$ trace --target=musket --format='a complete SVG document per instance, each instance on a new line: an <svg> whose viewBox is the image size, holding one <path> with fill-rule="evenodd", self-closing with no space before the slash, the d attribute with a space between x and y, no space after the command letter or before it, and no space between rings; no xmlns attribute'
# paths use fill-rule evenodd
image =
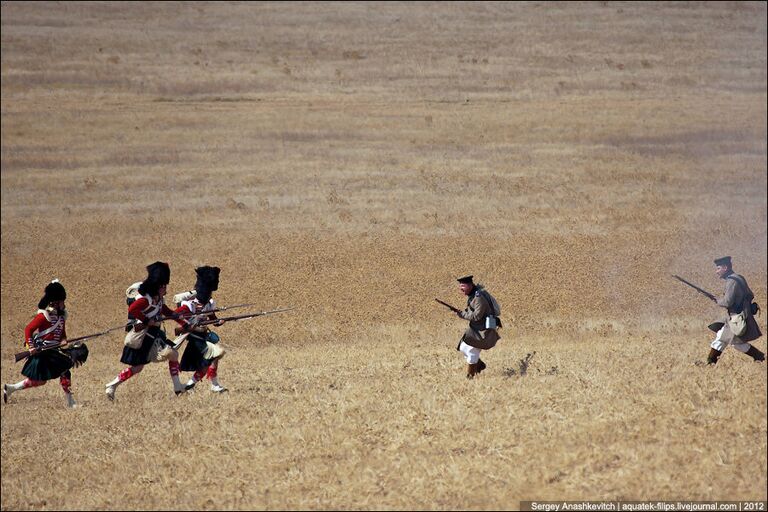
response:
<svg viewBox="0 0 768 512"><path fill-rule="evenodd" d="M253 306L258 303L245 303L231 306L224 306L205 311L184 313L175 314L175 315L165 317L161 317L161 321L168 320L174 320L180 318L185 318L212 313L245 307Z"/></svg>
<svg viewBox="0 0 768 512"><path fill-rule="evenodd" d="M15 362L18 362L31 356L47 350L58 348L66 344L59 343L45 346L38 348L34 348L15 354ZM79 337L73 339L67 340L66 346L72 344L89 339L102 336L119 329L121 329L125 326L121 325L116 327L110 328L104 331Z"/></svg>
<svg viewBox="0 0 768 512"><path fill-rule="evenodd" d="M717 301L716 297L712 293L708 292L677 275L671 275L675 278L687 285L693 288L711 300L715 302Z"/></svg>
<svg viewBox="0 0 768 512"><path fill-rule="evenodd" d="M273 310L250 313L246 314L207 320L195 324L195 326L201 326L216 323L222 323L230 321L234 321L252 318L265 315L288 311L295 309L294 307L289 307L291 308L286 308Z"/></svg>
<svg viewBox="0 0 768 512"><path fill-rule="evenodd" d="M451 311L455 313L459 313L462 311L447 303L436 298L434 300L451 310Z"/></svg>
<svg viewBox="0 0 768 512"><path fill-rule="evenodd" d="M251 313L202 321L194 325L193 327L197 327L212 324L243 320L276 313L288 311L295 309L294 307L265 311ZM177 339L173 345L173 349L177 349L187 338L183 335L189 333L189 331L184 331L177 328L177 334L181 334Z"/></svg>
<svg viewBox="0 0 768 512"><path fill-rule="evenodd" d="M242 303L244 304L239 304L231 306L222 306L217 309L217 310L222 311L239 308L245 307L252 306L256 305L258 303Z"/></svg>
<svg viewBox="0 0 768 512"><path fill-rule="evenodd" d="M184 319L196 316L201 316L213 313L255 305L257 303L245 303L231 306L225 306L205 311L197 312L180 313L168 316L163 316L154 321L161 322L171 320ZM126 327L135 325L136 321L137 320L133 319L128 322Z"/></svg>
<svg viewBox="0 0 768 512"><path fill-rule="evenodd" d="M226 306L220 307L205 311L184 313L180 313L169 316L162 317L157 321L173 320L187 318L200 315L204 315L212 313L256 305L258 303L246 303L230 306Z"/></svg>

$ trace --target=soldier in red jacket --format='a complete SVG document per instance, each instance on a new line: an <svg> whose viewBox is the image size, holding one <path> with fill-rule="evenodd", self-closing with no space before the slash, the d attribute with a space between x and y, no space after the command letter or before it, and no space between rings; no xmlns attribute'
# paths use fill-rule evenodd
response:
<svg viewBox="0 0 768 512"><path fill-rule="evenodd" d="M113 401L117 387L133 376L141 372L147 363L168 361L170 375L173 383L174 392L178 395L186 391L179 379L179 363L178 352L167 338L165 333L161 328L163 317L175 317L174 313L164 302L170 277L169 264L159 261L147 266L148 277L138 286L138 298L128 298L129 307L128 315L132 322L126 337L121 362L129 366L119 373L117 377L106 385L106 396ZM182 319L175 320L185 328L187 323Z"/></svg>
<svg viewBox="0 0 768 512"><path fill-rule="evenodd" d="M33 353L27 360L21 372L27 378L15 384L3 384L3 399L6 404L13 392L43 385L48 381L58 378L65 394L67 407L73 408L77 406L71 391L71 369L84 363L87 358L88 350L84 343L74 347L63 348L67 344L66 325L67 312L65 308L66 290L57 279L46 286L43 297L38 304L38 313L25 329L25 345Z"/></svg>
<svg viewBox="0 0 768 512"><path fill-rule="evenodd" d="M207 376L211 383L211 390L217 394L228 390L219 383L217 374L219 361L224 355L225 351L219 343L219 337L205 325L199 327L197 322L216 319L216 314L210 311L215 310L215 303L211 296L218 286L220 270L218 267L203 266L196 269L197 278L194 295L181 301L176 313L186 317L189 323L187 345L181 360L181 370L194 372L193 376L186 384L186 390L191 390L196 384Z"/></svg>

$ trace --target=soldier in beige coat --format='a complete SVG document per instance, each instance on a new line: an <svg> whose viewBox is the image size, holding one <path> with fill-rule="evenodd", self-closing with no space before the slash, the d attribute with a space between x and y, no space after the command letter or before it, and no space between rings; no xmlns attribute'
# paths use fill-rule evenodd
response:
<svg viewBox="0 0 768 512"><path fill-rule="evenodd" d="M749 343L759 338L762 334L753 315L752 306L754 295L743 276L733 272L731 256L715 259L716 274L725 281L725 292L722 298L716 300L717 305L727 309L727 315L720 321L712 324L720 327L712 344L707 363L715 364L722 353L729 344L739 351L750 356L756 361L765 361L765 354ZM741 336L735 336L728 323L730 315L738 314L745 311L746 321L746 330Z"/></svg>
<svg viewBox="0 0 768 512"><path fill-rule="evenodd" d="M486 365L480 358L480 352L494 347L500 338L497 328L487 328L486 317L493 317L497 322L499 311L495 310L492 298L482 285L473 283L473 275L458 278L460 291L467 296L467 307L463 310L456 313L459 317L470 322L462 337L457 348L465 357L467 362L467 378L471 379L485 369Z"/></svg>

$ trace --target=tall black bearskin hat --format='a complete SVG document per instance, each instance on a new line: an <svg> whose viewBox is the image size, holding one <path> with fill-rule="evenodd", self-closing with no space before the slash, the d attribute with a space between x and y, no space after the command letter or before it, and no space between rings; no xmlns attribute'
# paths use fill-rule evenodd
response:
<svg viewBox="0 0 768 512"><path fill-rule="evenodd" d="M44 295L39 302L38 309L46 309L50 303L55 301L66 300L66 291L65 289L58 280L54 280L46 286L44 291Z"/></svg>
<svg viewBox="0 0 768 512"><path fill-rule="evenodd" d="M200 302L207 302L210 298L213 291L217 290L219 282L220 267L203 266L196 269L197 278L195 286L195 291Z"/></svg>
<svg viewBox="0 0 768 512"><path fill-rule="evenodd" d="M147 280L155 282L159 285L165 285L169 284L170 278L170 268L168 264L164 262L157 261L157 262L151 264L146 267L148 274Z"/></svg>
<svg viewBox="0 0 768 512"><path fill-rule="evenodd" d="M146 267L148 273L147 277L139 288L139 293L143 295L147 295L156 296L160 287L169 283L170 279L170 268L168 264L163 262L158 261L151 264Z"/></svg>

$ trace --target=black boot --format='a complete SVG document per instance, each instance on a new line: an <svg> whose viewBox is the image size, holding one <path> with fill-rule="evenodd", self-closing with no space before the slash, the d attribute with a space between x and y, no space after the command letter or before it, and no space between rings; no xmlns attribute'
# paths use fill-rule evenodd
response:
<svg viewBox="0 0 768 512"><path fill-rule="evenodd" d="M478 374L485 370L487 366L486 365L480 358L478 361L478 365L477 372Z"/></svg>
<svg viewBox="0 0 768 512"><path fill-rule="evenodd" d="M710 352L707 359L707 364L712 365L716 364L718 360L718 359L722 354L722 352L717 350L718 349L711 348Z"/></svg>
<svg viewBox="0 0 768 512"><path fill-rule="evenodd" d="M765 361L765 354L755 347L754 346L750 346L749 350L745 354L751 356L754 360L756 362L760 362Z"/></svg>

